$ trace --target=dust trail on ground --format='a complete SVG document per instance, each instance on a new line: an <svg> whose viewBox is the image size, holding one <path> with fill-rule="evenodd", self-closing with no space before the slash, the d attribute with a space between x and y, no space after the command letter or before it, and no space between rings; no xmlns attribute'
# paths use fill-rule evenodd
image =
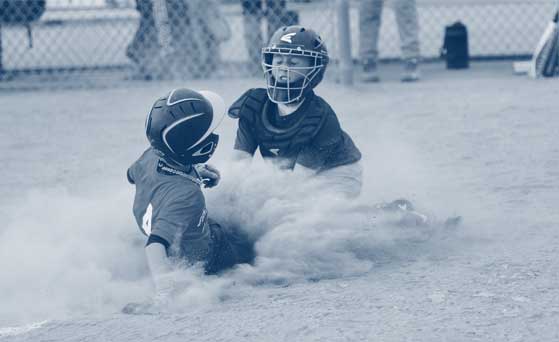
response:
<svg viewBox="0 0 559 342"><path fill-rule="evenodd" d="M422 176L417 170L420 164L412 158L413 151L406 151L406 145L386 144L399 148L398 155L410 155L395 174L380 167L372 167L378 160L365 160L366 184L362 196L353 200L332 193L319 181L300 173L284 172L259 159L250 164L217 159L224 179L217 188L205 191L210 215L222 224L242 227L256 242L257 260L254 266L243 265L221 276L203 276L199 268L177 271L178 292L170 310L182 311L186 308L213 305L231 296L244 287L265 284L284 284L366 274L378 265L400 259L413 258L420 253L427 240L439 233L439 227L424 229L395 227L390 216L373 218L370 210L374 204L390 199ZM6 326L43 320L93 314L104 315L117 312L127 303L148 300L153 290L145 265L144 238L138 231L131 212L133 188L121 183L74 195L64 188L36 190L27 194L0 232L0 263L3 273L0 288L0 321ZM376 151L376 158L389 158L380 153ZM374 183L369 180L382 178L382 182ZM407 181L394 185L407 176ZM426 185L424 179L417 183Z"/></svg>
<svg viewBox="0 0 559 342"><path fill-rule="evenodd" d="M68 315L113 312L130 300L145 295L149 285L144 279L145 271L145 262L142 255L142 241L136 238L129 202L131 195L129 191L113 192L114 186L84 197L70 194L65 188L30 191L15 208L7 224L0 229L0 266L2 282L0 282L0 321L5 327L12 323L31 322Z"/></svg>
<svg viewBox="0 0 559 342"><path fill-rule="evenodd" d="M318 180L309 178L302 174L281 172L266 162L256 162L250 165L243 163L229 163L223 171L224 178L218 189L207 191L210 215L223 224L241 227L256 240L257 259L254 267L243 266L233 273L233 278L251 283L278 283L305 280L316 280L364 274L380 263L394 259L412 257L420 244L437 234L443 233L444 228L439 224L428 227L400 227L395 225L398 216L372 210L374 204L384 201L373 193L363 193L359 198L351 200L331 192Z"/></svg>

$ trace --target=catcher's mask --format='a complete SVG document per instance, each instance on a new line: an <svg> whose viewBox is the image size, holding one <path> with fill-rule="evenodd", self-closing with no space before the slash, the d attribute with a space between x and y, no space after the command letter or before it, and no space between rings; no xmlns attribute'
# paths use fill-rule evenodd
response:
<svg viewBox="0 0 559 342"><path fill-rule="evenodd" d="M267 85L268 97L272 102L286 104L298 102L303 99L306 93L318 85L322 79L329 60L326 47L319 35L312 30L299 26L289 26L278 29L271 38L268 46L262 49L262 65ZM282 63L278 65L273 64L274 55L281 55L285 57L294 56L306 58L309 61L308 66L290 66L289 63ZM285 80L278 80L275 75L281 74L286 75ZM288 81L293 79L297 80L293 82Z"/></svg>

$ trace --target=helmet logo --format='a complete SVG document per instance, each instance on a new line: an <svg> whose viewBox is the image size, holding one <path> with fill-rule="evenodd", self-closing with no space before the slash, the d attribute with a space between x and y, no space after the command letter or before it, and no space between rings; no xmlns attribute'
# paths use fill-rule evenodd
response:
<svg viewBox="0 0 559 342"><path fill-rule="evenodd" d="M323 41L321 37L319 36L317 36L315 40L316 40L316 44L315 48L318 48L323 45Z"/></svg>
<svg viewBox="0 0 559 342"><path fill-rule="evenodd" d="M284 35L280 38L280 40L288 43L292 43L292 37L296 35L296 32L292 32Z"/></svg>

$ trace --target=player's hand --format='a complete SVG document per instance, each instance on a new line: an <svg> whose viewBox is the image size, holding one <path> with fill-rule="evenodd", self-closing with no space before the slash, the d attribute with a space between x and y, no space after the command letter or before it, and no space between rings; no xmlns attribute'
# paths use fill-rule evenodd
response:
<svg viewBox="0 0 559 342"><path fill-rule="evenodd" d="M202 179L206 188L211 188L215 186L219 183L221 177L218 169L208 164L198 164L194 167Z"/></svg>
<svg viewBox="0 0 559 342"><path fill-rule="evenodd" d="M129 303L121 310L123 314L142 315L151 315L160 313L165 311L171 303L176 287L175 275L172 273L166 273L154 277L155 289L155 293L152 299L148 301L139 303Z"/></svg>
<svg viewBox="0 0 559 342"><path fill-rule="evenodd" d="M157 307L165 307L169 305L174 294L176 289L176 274L170 272L154 276L155 290L155 294L153 298L153 304Z"/></svg>

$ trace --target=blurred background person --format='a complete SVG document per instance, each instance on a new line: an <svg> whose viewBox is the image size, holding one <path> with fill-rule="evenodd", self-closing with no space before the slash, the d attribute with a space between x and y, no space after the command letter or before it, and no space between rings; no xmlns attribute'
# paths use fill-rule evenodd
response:
<svg viewBox="0 0 559 342"><path fill-rule="evenodd" d="M127 55L135 65L132 78L149 80L154 79L175 79L204 78L210 76L216 69L220 62L219 44L230 37L229 27L221 14L217 0L136 0L137 9L140 14L140 22L134 38L127 48Z"/></svg>
<svg viewBox="0 0 559 342"><path fill-rule="evenodd" d="M185 48L191 61L188 72L195 78L202 78L209 77L219 69L221 63L220 48L220 44L231 38L231 31L228 23L221 11L219 0L181 0L187 2L189 14L189 23L188 30L183 32L179 31L173 33L173 37L177 36L181 38L177 42L181 47Z"/></svg>
<svg viewBox="0 0 559 342"><path fill-rule="evenodd" d="M159 43L157 35L157 31L153 15L153 8L151 0L136 0L136 9L139 13L139 24L132 41L127 47L126 55L133 63L134 69L131 77L139 79L151 79L152 76L149 69L149 61L152 54L156 53L159 47Z"/></svg>
<svg viewBox="0 0 559 342"><path fill-rule="evenodd" d="M9 0L0 0L0 79L6 79L5 71L3 67L2 56L2 26L15 25L20 25L25 27L27 31L28 44L29 48L33 48L32 24L36 23L43 15L46 9L46 0L21 1Z"/></svg>
<svg viewBox="0 0 559 342"><path fill-rule="evenodd" d="M362 81L367 82L377 82L380 80L378 72L378 43L383 9L385 0L360 0L359 7L359 52L362 65ZM419 62L420 56L419 29L416 0L391 0L392 3L400 38L403 66L404 69L401 80L404 82L413 82L419 80Z"/></svg>
<svg viewBox="0 0 559 342"><path fill-rule="evenodd" d="M284 19L287 15L286 4L286 0L241 0L245 44L247 49L249 59L248 64L249 72L254 75L261 75L262 71L260 64L261 56L261 50L274 32L283 25ZM262 31L262 19L266 18L267 23L265 36Z"/></svg>
<svg viewBox="0 0 559 342"><path fill-rule="evenodd" d="M4 77L4 72L2 60L2 24L0 20L0 79L1 81Z"/></svg>

